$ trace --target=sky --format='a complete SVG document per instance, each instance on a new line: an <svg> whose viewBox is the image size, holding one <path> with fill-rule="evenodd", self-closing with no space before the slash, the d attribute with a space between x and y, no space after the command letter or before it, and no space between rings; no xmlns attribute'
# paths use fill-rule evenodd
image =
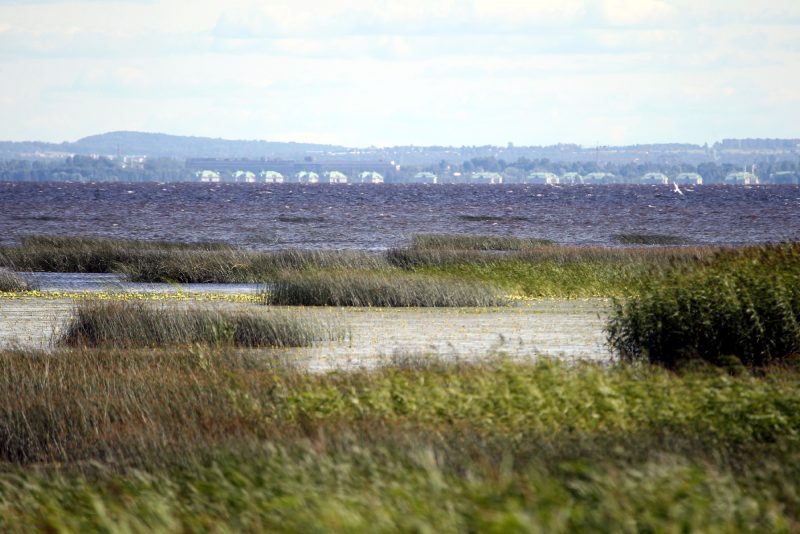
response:
<svg viewBox="0 0 800 534"><path fill-rule="evenodd" d="M800 0L398 0L218 0L0 0L0 139L62 142L107 131L130 130L239 139L332 143L353 146L432 145L546 145L572 142L589 146L666 142L708 143L731 137L800 137Z"/></svg>

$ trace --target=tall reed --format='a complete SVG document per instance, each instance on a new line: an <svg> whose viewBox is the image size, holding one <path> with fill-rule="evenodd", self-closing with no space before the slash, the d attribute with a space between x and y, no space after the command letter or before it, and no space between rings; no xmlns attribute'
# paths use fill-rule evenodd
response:
<svg viewBox="0 0 800 534"><path fill-rule="evenodd" d="M417 234L412 237L411 247L415 249L460 250L524 250L554 243L550 240L537 238L524 238L509 236L475 235L465 234Z"/></svg>
<svg viewBox="0 0 800 534"><path fill-rule="evenodd" d="M760 367L800 357L800 243L751 247L721 252L711 259L692 267L676 267L662 277L651 280L637 296L615 303L613 314L607 327L610 344L627 360L645 360L672 368L690 361L699 360L723 366L733 359L751 367Z"/></svg>
<svg viewBox="0 0 800 534"><path fill-rule="evenodd" d="M317 341L337 338L333 329L321 323L307 320L296 315L273 310L251 309L240 311L206 308L179 308L175 306L159 306L133 301L99 301L82 303L77 308L74 317L67 326L56 344L68 346L158 347L163 346L200 344L263 347L308 346Z"/></svg>
<svg viewBox="0 0 800 534"><path fill-rule="evenodd" d="M28 281L22 276L19 274L4 268L0 267L0 292L14 292L31 290L36 288L36 285Z"/></svg>
<svg viewBox="0 0 800 534"><path fill-rule="evenodd" d="M323 306L407 307L497 306L505 304L506 300L498 289L490 285L474 282L389 271L347 271L295 273L278 277L265 294L265 302L269 304Z"/></svg>
<svg viewBox="0 0 800 534"><path fill-rule="evenodd" d="M219 243L174 243L170 242L76 237L31 236L22 239L20 246L0 247L0 264L20 270L56 272L122 273L135 282L215 283L255 283L264 281L281 270L311 269L382 268L388 264L381 255L352 251L322 250L286 250L271 252L254 252Z"/></svg>

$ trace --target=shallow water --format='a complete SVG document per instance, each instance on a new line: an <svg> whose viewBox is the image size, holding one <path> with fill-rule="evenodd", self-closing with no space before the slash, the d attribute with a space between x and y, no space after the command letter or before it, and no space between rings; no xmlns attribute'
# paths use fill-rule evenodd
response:
<svg viewBox="0 0 800 534"><path fill-rule="evenodd" d="M0 183L0 244L13 244L22 236L32 234L77 235L181 241L219 241L262 250L291 247L378 250L404 245L413 234L435 232L504 235L547 238L566 244L614 244L615 233L669 234L708 244L736 244L800 239L800 186L697 186L685 189L683 197L673 192L671 186L424 185L236 184L114 184L42 183Z"/></svg>
<svg viewBox="0 0 800 534"><path fill-rule="evenodd" d="M391 362L398 357L423 355L450 358L477 359L500 354L510 358L534 358L541 355L549 355L569 359L607 360L611 355L604 343L603 326L609 303L602 300L572 301L544 300L524 303L508 308L286 308L346 329L350 336L345 341L327 342L311 348L287 349L271 349L264 352L271 356L281 357L315 372L339 368L372 367ZM48 348L53 338L69 319L74 309L73 301L27 298L15 300L0 300L0 347ZM222 306L245 306L245 304L214 304Z"/></svg>
<svg viewBox="0 0 800 534"><path fill-rule="evenodd" d="M70 273L29 272L20 274L29 281L35 283L37 288L42 291L92 291L125 292L158 293L172 293L176 292L193 293L250 294L257 293L265 288L264 284L220 284L202 283L180 284L154 283L136 283L126 281L124 275L100 273Z"/></svg>

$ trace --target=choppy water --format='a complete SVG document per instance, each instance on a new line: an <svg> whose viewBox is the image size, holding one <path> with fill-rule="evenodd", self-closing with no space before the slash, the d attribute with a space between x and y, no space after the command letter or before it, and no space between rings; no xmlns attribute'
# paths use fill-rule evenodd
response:
<svg viewBox="0 0 800 534"><path fill-rule="evenodd" d="M223 241L255 249L299 248L343 248L377 250L404 244L414 233L455 232L548 238L561 243L586 244L613 244L613 235L621 233L652 233L682 236L700 243L733 244L800 239L800 186L699 186L684 189L685 196L672 192L671 186L420 185L234 184L146 184L0 183L0 244L10 244L26 234L79 235L185 241Z"/></svg>

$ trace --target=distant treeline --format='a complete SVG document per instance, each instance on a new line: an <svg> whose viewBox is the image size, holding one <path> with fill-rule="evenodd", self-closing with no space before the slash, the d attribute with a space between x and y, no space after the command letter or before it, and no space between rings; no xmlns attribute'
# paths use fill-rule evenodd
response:
<svg viewBox="0 0 800 534"><path fill-rule="evenodd" d="M108 158L75 155L62 160L0 160L0 181L74 181L145 182L151 181L162 182L189 181L195 180L194 174L186 169L183 162L167 158L147 158L139 165L132 166L121 161Z"/></svg>
<svg viewBox="0 0 800 534"><path fill-rule="evenodd" d="M476 157L459 164L442 160L439 164L424 166L404 166L395 176L387 177L387 182L413 182L416 174L423 171L434 173L444 181L455 176L463 177L462 181L469 181L467 177L474 172L492 172L501 173L512 182L517 178L523 178L532 172L550 172L558 175L573 172L583 175L595 172L613 173L624 182L636 182L639 177L649 172L661 172L670 177L687 172L700 174L706 184L722 183L728 173L743 170L742 166L726 163L721 164L710 162L698 164L565 162L521 157L514 162L494 157ZM169 158L151 158L117 159L77 155L57 160L0 160L0 181L55 181L164 182L199 181L194 172L186 168L182 161ZM765 160L747 166L746 170L754 170L761 180L768 181L771 175L780 172L791 172L800 174L800 161L778 160ZM232 181L231 177L223 176L222 181Z"/></svg>

